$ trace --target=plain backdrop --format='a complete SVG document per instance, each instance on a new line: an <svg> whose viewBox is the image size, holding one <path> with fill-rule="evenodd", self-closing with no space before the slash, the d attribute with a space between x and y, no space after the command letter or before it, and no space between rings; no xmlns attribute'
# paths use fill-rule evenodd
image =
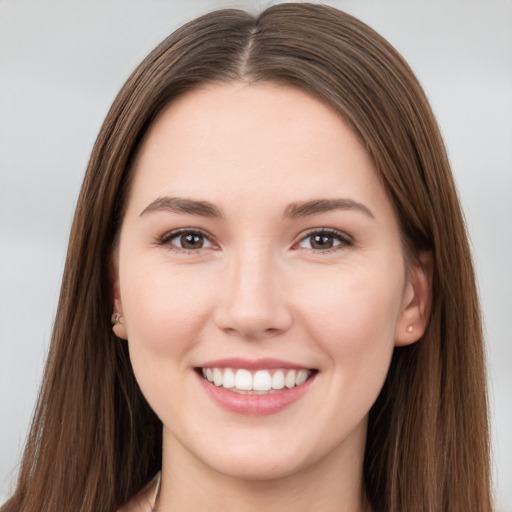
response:
<svg viewBox="0 0 512 512"><path fill-rule="evenodd" d="M182 23L217 7L238 6L259 10L271 2L167 1L138 0L45 1L0 0L0 501L9 494L35 402L51 332L72 215L88 157L99 127L117 91L137 63L161 40ZM510 1L357 0L326 2L361 18L391 41L410 63L426 90L445 137L473 245L485 322L487 344L497 509L512 512L512 341L509 333L512 304L512 5Z"/></svg>

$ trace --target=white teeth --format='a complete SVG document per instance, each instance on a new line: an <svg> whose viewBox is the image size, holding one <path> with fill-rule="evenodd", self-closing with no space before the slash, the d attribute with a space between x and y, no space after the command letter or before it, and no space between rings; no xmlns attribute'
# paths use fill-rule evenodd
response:
<svg viewBox="0 0 512 512"><path fill-rule="evenodd" d="M284 388L285 382L284 374L282 370L277 370L274 374L272 378L272 389L276 389L276 390Z"/></svg>
<svg viewBox="0 0 512 512"><path fill-rule="evenodd" d="M222 384L224 388L234 388L235 386L235 375L234 373L231 369L227 368L229 369L225 369L223 377L223 382Z"/></svg>
<svg viewBox="0 0 512 512"><path fill-rule="evenodd" d="M235 388L242 390L252 390L252 377L251 373L247 370L243 369L239 369L236 373L235 382Z"/></svg>
<svg viewBox="0 0 512 512"><path fill-rule="evenodd" d="M264 391L272 389L272 378L267 370L260 370L255 373L253 378L253 382L252 386L253 390Z"/></svg>
<svg viewBox="0 0 512 512"><path fill-rule="evenodd" d="M271 370L257 370L254 374L250 371L246 369L216 368L202 368L201 372L204 378L216 386L243 392L262 392L280 390L286 387L290 389L296 386L303 384L311 374L311 371L303 369L297 370L287 370L283 369Z"/></svg>
<svg viewBox="0 0 512 512"><path fill-rule="evenodd" d="M285 378L285 384L287 388L293 388L295 385L296 374L295 370L290 370L292 371L289 371Z"/></svg>
<svg viewBox="0 0 512 512"><path fill-rule="evenodd" d="M213 371L213 381L216 386L221 386L223 382L223 375L222 371L218 368L214 368Z"/></svg>
<svg viewBox="0 0 512 512"><path fill-rule="evenodd" d="M297 375L295 382L296 385L298 386L302 384L306 381L308 377L308 373L307 370L300 370Z"/></svg>

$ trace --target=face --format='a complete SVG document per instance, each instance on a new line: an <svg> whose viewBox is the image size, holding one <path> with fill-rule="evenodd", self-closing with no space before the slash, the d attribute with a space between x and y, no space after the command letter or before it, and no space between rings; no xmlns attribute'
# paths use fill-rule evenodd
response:
<svg viewBox="0 0 512 512"><path fill-rule="evenodd" d="M115 282L116 307L124 317L120 335L127 338L133 368L141 390L164 425L164 448L183 459L227 475L266 480L307 470L329 460L333 462L363 457L367 415L384 382L394 345L414 342L421 334L419 270L405 268L397 217L367 153L344 121L326 106L302 92L281 85L211 85L186 94L167 107L152 126L135 161L133 182L120 234Z"/></svg>

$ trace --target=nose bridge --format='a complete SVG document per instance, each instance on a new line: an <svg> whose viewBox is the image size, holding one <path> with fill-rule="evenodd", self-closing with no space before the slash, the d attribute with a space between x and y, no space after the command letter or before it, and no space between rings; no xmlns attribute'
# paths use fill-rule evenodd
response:
<svg viewBox="0 0 512 512"><path fill-rule="evenodd" d="M233 263L234 268L233 277L233 284L234 288L232 292L238 299L241 303L253 303L254 311L261 309L270 309L270 304L274 298L273 287L275 283L275 263L267 250L264 251L249 247L245 247L240 250L236 259Z"/></svg>
<svg viewBox="0 0 512 512"><path fill-rule="evenodd" d="M291 321L291 314L287 306L282 285L283 278L277 255L269 247L263 248L261 244L246 244L238 248L229 259L227 273L222 285L222 292L217 314L217 322L219 327L230 332L237 332L246 337L256 338L272 336L289 328Z"/></svg>

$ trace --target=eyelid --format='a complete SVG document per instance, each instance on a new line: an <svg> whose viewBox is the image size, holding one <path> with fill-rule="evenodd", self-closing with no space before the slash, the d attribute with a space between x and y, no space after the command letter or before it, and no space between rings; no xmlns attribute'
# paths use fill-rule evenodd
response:
<svg viewBox="0 0 512 512"><path fill-rule="evenodd" d="M313 228L300 234L297 240L292 247L297 247L299 243L312 236L317 234L333 236L335 238L340 241L339 245L332 248L323 250L319 249L309 249L312 251L319 253L326 253L338 250L343 248L354 244L354 240L351 236L344 232L333 228Z"/></svg>
<svg viewBox="0 0 512 512"><path fill-rule="evenodd" d="M292 249L296 249L299 243L316 234L332 236L338 240L340 244L329 249L315 249L311 248L310 250L316 253L326 253L338 250L353 245L354 241L352 237L345 232L332 228L312 228L301 233L293 244ZM174 250L178 252L189 253L196 253L201 250L209 247L197 249L189 249L181 248L170 243L170 241L182 234L187 233L203 236L214 248L220 246L215 241L214 237L202 229L190 227L186 227L169 231L157 239L157 244L163 246L168 246L170 250Z"/></svg>
<svg viewBox="0 0 512 512"><path fill-rule="evenodd" d="M189 249L181 248L170 243L170 241L179 236L186 233L194 234L202 236L213 246L219 246L214 240L213 236L203 230L199 228L180 228L166 232L163 236L159 237L156 244L163 246L168 246L170 250L174 250L180 252L193 253L197 253L202 249L206 249L210 247L196 249Z"/></svg>

